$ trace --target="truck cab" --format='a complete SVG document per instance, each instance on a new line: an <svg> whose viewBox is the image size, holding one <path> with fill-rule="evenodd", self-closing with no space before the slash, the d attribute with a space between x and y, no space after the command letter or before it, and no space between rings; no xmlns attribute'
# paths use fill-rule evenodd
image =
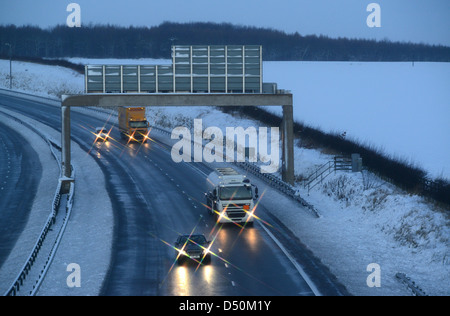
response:
<svg viewBox="0 0 450 316"><path fill-rule="evenodd" d="M146 117L145 111L145 107L129 107L121 106L118 110L118 116L119 128L122 138L126 139L130 142L146 142L148 138L148 132L149 124Z"/></svg>
<svg viewBox="0 0 450 316"><path fill-rule="evenodd" d="M258 189L250 183L250 180L244 175L239 174L234 168L218 168L207 177L207 190L205 194L206 200L206 206L210 214L215 215L218 223L239 223L252 224L254 220L255 205L254 201L258 196Z"/></svg>

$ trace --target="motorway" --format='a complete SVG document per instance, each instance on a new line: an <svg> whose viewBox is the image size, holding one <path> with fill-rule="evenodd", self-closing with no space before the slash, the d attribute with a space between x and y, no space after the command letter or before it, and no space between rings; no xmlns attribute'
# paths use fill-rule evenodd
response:
<svg viewBox="0 0 450 316"><path fill-rule="evenodd" d="M156 139L145 144L127 144L121 141L114 117L108 123L87 111L71 110L72 139L84 150L94 157L105 175L106 187L113 206L114 220L114 237L111 264L100 295L140 295L243 296L347 295L345 288L336 281L333 275L314 258L299 241L260 204L255 214L270 223L271 227L259 222L252 227L242 228L232 224L218 226L203 206L206 176L211 170L210 165L199 163L176 163L172 161L169 147ZM178 265L175 261L175 251L171 246L179 234L188 234L192 232L203 233L210 240L214 240L211 250L215 254L210 265L199 265L194 262ZM19 112L60 131L61 127L61 114L59 108L48 104L0 94L0 106ZM107 143L94 143L94 128L105 125L113 128L111 135L113 140ZM314 286L305 278L292 261L299 262L305 267ZM39 170L34 169L31 173L35 182L40 178ZM7 141L4 136L0 141L0 151L12 146L2 145ZM8 164L0 160L0 173L4 171L1 167ZM0 130L0 136L14 133ZM289 259L285 254L285 250L292 254ZM9 196L8 200L13 201L18 197ZM27 185L32 186L34 182L30 179ZM21 147L26 148L26 144L21 143ZM283 250L277 243L283 244Z"/></svg>

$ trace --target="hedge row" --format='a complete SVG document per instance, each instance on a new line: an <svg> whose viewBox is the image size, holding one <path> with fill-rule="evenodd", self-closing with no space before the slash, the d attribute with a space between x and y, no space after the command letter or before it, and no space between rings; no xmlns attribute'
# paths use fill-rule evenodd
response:
<svg viewBox="0 0 450 316"><path fill-rule="evenodd" d="M55 66L59 66L71 69L81 74L84 74L85 70L85 69L84 65L78 64L73 63L63 59L45 59L37 57L29 57L13 56L13 61L18 61L35 63L45 65ZM0 59L10 60L9 59L10 57L6 55L0 55Z"/></svg>

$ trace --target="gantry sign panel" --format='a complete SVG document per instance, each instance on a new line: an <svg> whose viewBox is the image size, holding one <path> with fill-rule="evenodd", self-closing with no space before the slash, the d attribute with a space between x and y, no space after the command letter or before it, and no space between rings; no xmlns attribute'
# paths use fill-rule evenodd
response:
<svg viewBox="0 0 450 316"><path fill-rule="evenodd" d="M85 69L85 93L196 93L263 93L262 70L262 47L257 45L240 46L236 45L222 46L172 46L172 65L87 65Z"/></svg>

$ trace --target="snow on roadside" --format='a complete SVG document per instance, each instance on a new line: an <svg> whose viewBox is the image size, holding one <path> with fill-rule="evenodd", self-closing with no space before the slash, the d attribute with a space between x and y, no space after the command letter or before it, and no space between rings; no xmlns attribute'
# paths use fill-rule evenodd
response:
<svg viewBox="0 0 450 316"><path fill-rule="evenodd" d="M400 272L404 273L414 281L429 295L450 295L449 226L448 209L443 210L420 197L407 194L369 174L339 172L331 175L309 193L298 183L296 187L302 197L317 208L322 217L318 219L306 216L297 207L272 208L273 212L321 259L347 288L355 295L404 295L409 292L395 277L395 273ZM149 121L169 130L177 126L193 127L193 118L202 118L204 127L216 126L224 130L229 125L246 127L251 126L258 127L260 123L254 121L225 114L214 108L197 108L175 107L170 109L156 108L149 109ZM308 149L295 146L295 161L296 175L303 177L310 174L319 166L332 159L332 156L314 149ZM369 274L366 270L368 263L377 263L381 265L382 279L382 287L374 291L366 285L366 279ZM48 87L40 85L42 78L47 72L47 68L29 66L29 71L35 69L39 75L34 76L35 81L27 84L32 90L36 87L41 88L40 93L46 93ZM74 86L82 89L82 78L64 72L66 82L75 81ZM5 73L4 65L0 62L0 73Z"/></svg>
<svg viewBox="0 0 450 316"><path fill-rule="evenodd" d="M94 158L79 147L77 143L72 142L72 164L75 170L75 197L71 216L57 253L46 277L38 293L41 296L98 296L109 268L112 249L114 220L112 205L106 188L104 175ZM79 264L81 272L81 287L68 287L66 281L72 271L67 271L67 267L72 263Z"/></svg>
<svg viewBox="0 0 450 316"><path fill-rule="evenodd" d="M376 263L380 265L382 274L382 290L375 292L384 295L398 295L392 289L396 287L395 273L405 273L409 277L429 295L450 295L449 281L450 277L449 243L450 231L448 211L440 208L420 197L407 194L370 174L366 174L364 179L361 173L338 172L329 176L319 187L312 190L308 196L307 189L299 188L302 196L316 207L322 216L323 225L313 224L307 227L302 223L297 223L300 234L305 235L309 229L315 232L304 238L310 241L310 245L317 245L319 256L324 259L339 278L354 281L347 284L352 293L368 295L372 292L362 281L369 274L364 270L369 263ZM324 248L319 235L325 235L330 245ZM356 271L352 271L351 266L360 268ZM334 258L340 252L339 259ZM356 279L354 273L360 277Z"/></svg>

